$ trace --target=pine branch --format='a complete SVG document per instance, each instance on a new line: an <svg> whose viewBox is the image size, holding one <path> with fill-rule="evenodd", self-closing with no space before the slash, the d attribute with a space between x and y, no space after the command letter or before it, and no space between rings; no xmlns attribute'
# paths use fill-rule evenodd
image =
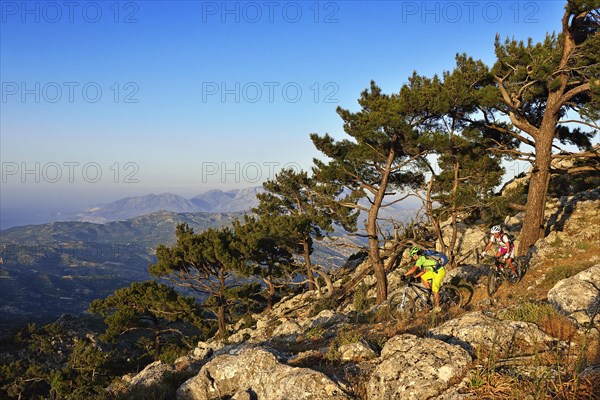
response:
<svg viewBox="0 0 600 400"><path fill-rule="evenodd" d="M600 166L581 166L579 167L573 167L565 169L559 169L551 168L550 171L552 174L567 175L575 174L579 173L588 172L600 172Z"/></svg>
<svg viewBox="0 0 600 400"><path fill-rule="evenodd" d="M561 159L580 158L593 158L598 157L600 156L600 152L596 151L594 152L584 152L574 153L558 154L553 156L553 159Z"/></svg>
<svg viewBox="0 0 600 400"><path fill-rule="evenodd" d="M494 78L500 91L504 104L509 108L508 113L512 123L520 130L526 132L535 139L537 139L538 128L530 124L518 111L521 104L518 98L512 97L504 85L504 79L495 74Z"/></svg>
<svg viewBox="0 0 600 400"><path fill-rule="evenodd" d="M521 142L535 148L535 142L511 130L499 126L494 122L490 122L486 117L486 123L482 125L486 128L495 130L499 132L505 133L513 137ZM477 122L469 119L466 119L467 122L475 123Z"/></svg>
<svg viewBox="0 0 600 400"><path fill-rule="evenodd" d="M403 197L393 201L389 203L383 204L382 203L381 208L389 207L390 206L404 200L409 197L413 196L413 194L411 192Z"/></svg>
<svg viewBox="0 0 600 400"><path fill-rule="evenodd" d="M560 100L560 104L565 104L574 97L582 93L589 91L591 88L590 82L583 84L572 89L563 94Z"/></svg>
<svg viewBox="0 0 600 400"><path fill-rule="evenodd" d="M485 150L492 151L501 153L512 154L513 154L517 157L513 157L517 160L530 161L535 158L535 154L533 153L528 153L524 152L514 149L505 149L493 148L489 148Z"/></svg>
<svg viewBox="0 0 600 400"><path fill-rule="evenodd" d="M600 129L600 125L598 125L586 122L587 121L577 120L562 120L557 122L560 124L571 123L576 123L588 126L595 129Z"/></svg>

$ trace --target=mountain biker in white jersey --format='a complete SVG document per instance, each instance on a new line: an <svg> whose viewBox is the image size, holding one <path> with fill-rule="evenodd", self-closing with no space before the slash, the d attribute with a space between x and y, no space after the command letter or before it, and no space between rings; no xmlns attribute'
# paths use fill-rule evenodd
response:
<svg viewBox="0 0 600 400"><path fill-rule="evenodd" d="M499 245L499 249L496 253L496 257L503 259L510 268L513 274L513 277L517 277L516 271L514 266L512 262L514 257L514 244L510 237L505 233L503 231L500 225L495 225L490 229L491 236L489 241L487 245L482 254L482 256L485 256L487 252L495 243Z"/></svg>

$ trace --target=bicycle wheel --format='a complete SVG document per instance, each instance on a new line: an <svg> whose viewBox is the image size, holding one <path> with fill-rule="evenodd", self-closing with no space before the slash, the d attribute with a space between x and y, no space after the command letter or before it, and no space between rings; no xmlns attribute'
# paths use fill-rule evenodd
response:
<svg viewBox="0 0 600 400"><path fill-rule="evenodd" d="M494 294L498 289L501 284L503 279L501 274L496 271L495 267L492 268L495 268L491 270L488 275L487 290L490 297L494 295Z"/></svg>
<svg viewBox="0 0 600 400"><path fill-rule="evenodd" d="M440 302L443 309L447 310L453 307L458 307L458 308L462 307L463 303L463 297L461 291L456 286L447 284L440 289Z"/></svg>
<svg viewBox="0 0 600 400"><path fill-rule="evenodd" d="M413 316L418 313L425 310L429 311L432 307L432 305L425 299L420 295L414 298L411 298L410 307L410 312L411 312Z"/></svg>
<svg viewBox="0 0 600 400"><path fill-rule="evenodd" d="M414 299L407 295L403 305L403 293L398 293L390 299L388 305L389 315L393 320L398 321L404 320L408 319L414 315L415 312Z"/></svg>

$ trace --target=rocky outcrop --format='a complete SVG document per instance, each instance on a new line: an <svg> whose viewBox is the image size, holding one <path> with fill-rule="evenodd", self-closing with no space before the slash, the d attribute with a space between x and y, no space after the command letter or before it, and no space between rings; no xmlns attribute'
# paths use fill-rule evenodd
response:
<svg viewBox="0 0 600 400"><path fill-rule="evenodd" d="M600 264L598 264L569 278L559 281L548 293L548 300L567 315L575 320L580 325L587 326L594 320L596 324L600 324Z"/></svg>
<svg viewBox="0 0 600 400"><path fill-rule="evenodd" d="M294 318L285 316L285 314L290 313L294 310L303 309L308 304L310 304L309 299L305 299L304 303L299 303L299 299L292 298L287 301L283 302L281 306L274 308L270 313L259 316L255 327L243 329L230 336L227 341L230 343L262 343L273 339L278 340L291 341L295 341L297 337L303 335L308 331L317 327L325 329L334 327L344 323L348 322L348 318L345 314L336 312L331 310L323 310L318 315L311 317L299 317L297 314ZM316 292L308 292L313 295Z"/></svg>
<svg viewBox="0 0 600 400"><path fill-rule="evenodd" d="M124 381L129 384L130 387L149 387L161 383L166 373L175 371L175 367L172 365L164 363L160 361L156 361L146 366L141 372L136 375L130 378L125 378Z"/></svg>
<svg viewBox="0 0 600 400"><path fill-rule="evenodd" d="M480 312L474 312L449 321L438 327L430 330L430 334L435 338L460 346L474 356L478 355L478 350L490 351L498 356L511 356L518 352L522 354L526 352L533 353L546 350L555 344L556 339L544 333L534 324L520 321L500 320L487 316Z"/></svg>
<svg viewBox="0 0 600 400"><path fill-rule="evenodd" d="M466 367L472 360L470 355L463 349L432 338L421 338L408 334L391 337L382 350L381 361L374 370L367 385L367 399L372 400L409 399L424 399L438 396L448 389L454 380L462 378L466 372Z"/></svg>
<svg viewBox="0 0 600 400"><path fill-rule="evenodd" d="M239 353L219 356L204 365L198 374L184 383L177 392L177 399L182 400L214 400L233 397L238 398L271 399L324 400L345 400L349 398L339 386L321 373L307 368L296 368L280 363L274 354L264 349L258 348L244 348Z"/></svg>
<svg viewBox="0 0 600 400"><path fill-rule="evenodd" d="M340 354L340 360L345 361L359 361L371 359L376 358L377 354L365 340L360 340L354 343L347 344L340 346L338 350Z"/></svg>

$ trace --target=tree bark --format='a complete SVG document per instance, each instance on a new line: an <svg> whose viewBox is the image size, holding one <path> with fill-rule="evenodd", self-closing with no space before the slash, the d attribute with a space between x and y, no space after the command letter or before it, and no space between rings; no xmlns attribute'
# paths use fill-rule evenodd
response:
<svg viewBox="0 0 600 400"><path fill-rule="evenodd" d="M311 264L310 254L309 239L305 236L303 239L303 254L305 263L305 267L308 281L308 290L311 291L315 289L315 285L314 281L312 265Z"/></svg>
<svg viewBox="0 0 600 400"><path fill-rule="evenodd" d="M383 263L381 259L379 248L379 242L377 232L377 217L381 202L381 200L376 197L373 205L369 211L367 223L367 234L369 242L369 259L373 268L376 281L376 288L377 296L376 300L377 304L382 304L387 298L387 277Z"/></svg>
<svg viewBox="0 0 600 400"><path fill-rule="evenodd" d="M382 172L381 182L378 189L374 195L373 202L368 213L366 230L369 242L369 259L374 270L374 274L376 279L376 303L381 304L387 300L387 276L384 264L380 257L379 243L377 229L377 217L387 190L392 166L397 153L391 145L387 158L385 166ZM391 137L391 142L395 143L398 137L396 133Z"/></svg>
<svg viewBox="0 0 600 400"><path fill-rule="evenodd" d="M276 293L276 289L274 284L273 284L271 276L268 276L267 279L263 280L267 283L268 290L267 309L269 312L272 308L274 304L273 300Z"/></svg>
<svg viewBox="0 0 600 400"><path fill-rule="evenodd" d="M224 291L226 287L225 276L222 270L219 273L219 277L220 291L217 295L217 311L218 333L220 338L225 340L226 336L226 327L225 304L225 300Z"/></svg>
<svg viewBox="0 0 600 400"><path fill-rule="evenodd" d="M221 296L217 300L219 303L217 310L218 332L221 339L225 339L226 335L226 328L225 311L224 300Z"/></svg>
<svg viewBox="0 0 600 400"><path fill-rule="evenodd" d="M434 214L433 205L431 198L431 193L433 188L433 184L435 177L432 173L432 176L429 182L426 194L425 205L426 208L425 212L428 217L431 224L434 228L439 242L444 252L446 248L446 245L443 237L443 233L440 225L439 220Z"/></svg>
<svg viewBox="0 0 600 400"><path fill-rule="evenodd" d="M160 332L158 332L155 334L154 353L154 361L158 361L160 356L161 348L161 337Z"/></svg>
<svg viewBox="0 0 600 400"><path fill-rule="evenodd" d="M328 292L327 296L331 296L335 291L332 281L328 274L324 272L317 269L316 272L317 273L323 278L328 289Z"/></svg>
<svg viewBox="0 0 600 400"><path fill-rule="evenodd" d="M536 157L534 167L531 173L527 198L527 202L525 208L525 216L517 250L517 255L522 256L526 254L539 238L543 236L545 207L550 177L550 168L552 157L552 143L556 122L549 121L542 124L542 128L536 141Z"/></svg>
<svg viewBox="0 0 600 400"><path fill-rule="evenodd" d="M452 228L452 234L448 248L449 248L449 263L452 268L456 268L455 254L456 256L457 227L458 208L457 205L457 196L459 181L459 173L460 167L459 162L455 160L453 168L454 170L453 195L452 216L451 224ZM447 250L444 247L442 250L443 251ZM442 246L444 245L442 241Z"/></svg>

